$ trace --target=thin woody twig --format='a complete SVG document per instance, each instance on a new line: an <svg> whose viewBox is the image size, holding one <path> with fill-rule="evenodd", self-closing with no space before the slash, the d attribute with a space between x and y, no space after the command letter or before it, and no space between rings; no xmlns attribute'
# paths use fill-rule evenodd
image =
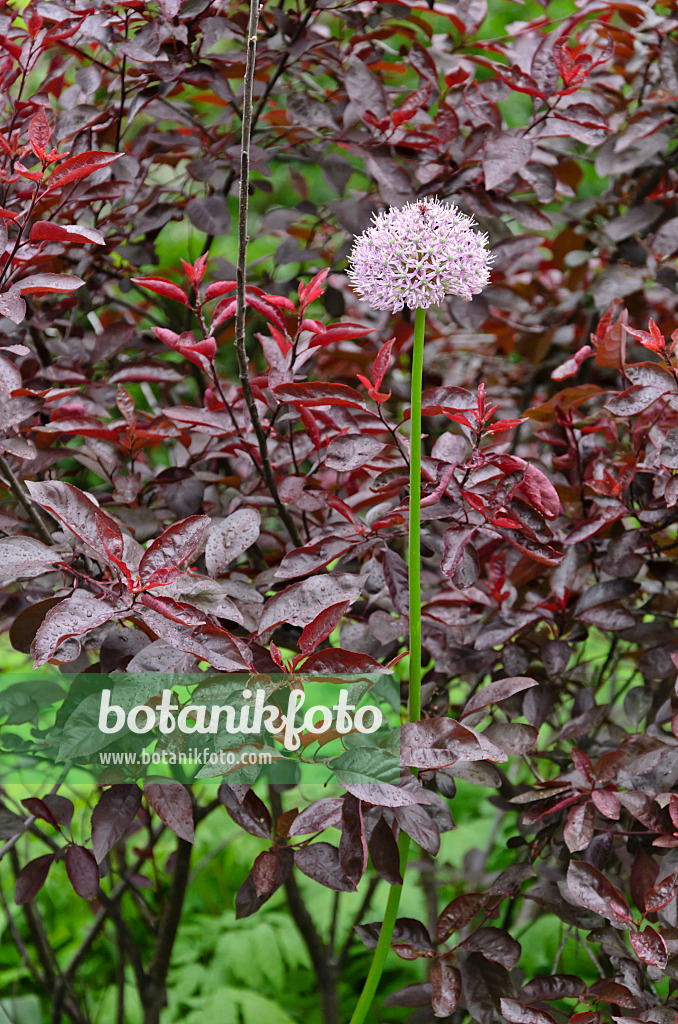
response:
<svg viewBox="0 0 678 1024"><path fill-rule="evenodd" d="M288 511L281 502L269 456L266 437L258 413L250 382L248 361L245 339L245 308L246 268L248 237L247 230L250 150L250 144L256 48L256 37L259 14L258 0L250 0L246 71L244 79L238 232L238 258L236 274L237 287L236 292L235 344L240 380L244 398L257 439L262 463L262 474L282 520L296 548L302 545L302 540Z"/></svg>
<svg viewBox="0 0 678 1024"><path fill-rule="evenodd" d="M0 469L13 494L26 511L29 517L35 526L43 540L48 544L52 544L52 536L49 528L35 504L21 486L5 458L0 455Z"/></svg>

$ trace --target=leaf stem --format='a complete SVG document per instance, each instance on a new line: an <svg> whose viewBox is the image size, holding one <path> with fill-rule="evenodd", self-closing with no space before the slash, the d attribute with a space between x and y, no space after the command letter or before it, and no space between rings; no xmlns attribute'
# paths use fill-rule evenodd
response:
<svg viewBox="0 0 678 1024"><path fill-rule="evenodd" d="M421 424L423 357L425 330L425 309L417 308L415 316L414 342L411 375L409 535L408 546L409 600L410 619L409 722L418 721L421 716L421 604L420 581L420 519L421 497ZM381 979L390 947L398 911L403 885L391 885L385 914L378 941L364 987L354 1011L350 1024L364 1024ZM398 842L401 876L404 881L410 844L410 837L402 830Z"/></svg>

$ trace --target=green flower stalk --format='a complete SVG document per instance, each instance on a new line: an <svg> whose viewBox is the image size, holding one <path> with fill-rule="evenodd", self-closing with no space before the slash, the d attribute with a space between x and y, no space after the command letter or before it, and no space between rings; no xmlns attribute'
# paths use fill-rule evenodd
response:
<svg viewBox="0 0 678 1024"><path fill-rule="evenodd" d="M350 267L348 275L358 296L375 308L396 313L405 306L416 311L411 376L411 419L409 517L408 545L409 627L409 697L408 720L413 723L421 718L421 602L420 579L421 420L423 367L426 308L442 303L447 294L469 300L488 284L492 256L487 247L487 237L474 229L474 221L456 208L433 197L376 215L373 225L356 239L349 259ZM366 982L351 1019L351 1024L363 1024L377 990L387 957L396 920L402 886L394 885L390 890L383 924ZM404 879L409 849L409 837L402 831L399 841L401 875Z"/></svg>

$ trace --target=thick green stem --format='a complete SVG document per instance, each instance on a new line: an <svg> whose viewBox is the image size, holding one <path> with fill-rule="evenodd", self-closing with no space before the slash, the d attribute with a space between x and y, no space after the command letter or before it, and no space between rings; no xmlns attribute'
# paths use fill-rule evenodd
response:
<svg viewBox="0 0 678 1024"><path fill-rule="evenodd" d="M425 309L417 308L415 318L414 343L412 359L411 384L409 534L408 550L410 637L409 701L408 720L413 723L421 718L421 603L420 580L420 508L421 486L421 419ZM350 1024L364 1024L381 979L390 947L402 891L402 885L393 885L390 889L384 919L373 958L363 990L353 1013ZM400 855L400 872L404 880L410 843L409 836L401 832L398 844Z"/></svg>
<svg viewBox="0 0 678 1024"><path fill-rule="evenodd" d="M419 307L416 311L411 376L411 399L409 529L408 562L410 623L409 722L418 721L421 716L421 601L420 578L420 508L421 486L421 424L423 357L425 329L425 310Z"/></svg>
<svg viewBox="0 0 678 1024"><path fill-rule="evenodd" d="M393 885L390 889L385 914L378 941L363 990L354 1011L350 1024L363 1024L366 1018L380 982L388 954L396 920L402 891L402 885ZM410 842L409 836L401 832L398 845L400 853L400 871L403 878L406 868Z"/></svg>

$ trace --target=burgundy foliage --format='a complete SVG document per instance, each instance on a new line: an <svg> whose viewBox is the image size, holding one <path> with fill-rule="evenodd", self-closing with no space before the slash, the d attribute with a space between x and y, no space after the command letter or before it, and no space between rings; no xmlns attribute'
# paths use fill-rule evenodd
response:
<svg viewBox="0 0 678 1024"><path fill-rule="evenodd" d="M408 367L413 318L375 313L357 304L343 273L352 234L367 227L371 211L430 194L453 198L488 231L495 260L490 287L469 305L455 298L429 316L425 363L422 549L424 720L401 727L402 777L370 787L344 779L344 793L307 804L297 791L263 793L223 781L217 809L179 785L119 783L95 794L90 831L71 837L69 800L41 791L24 804L55 849L17 867L16 902L31 902L53 869L85 900L97 900L100 872L117 870L113 852L150 821L149 846L135 845L135 886L163 826L180 839L165 882L179 911L194 831L208 812L225 814L263 845L236 899L238 916L253 914L282 886L293 908L301 875L339 892L354 892L365 872L393 885L400 880L396 838L402 829L432 858L452 825L456 780L478 783L509 824L512 862L501 874L483 871L424 922L399 918L391 945L398 957L426 961L429 980L388 995L387 1004L417 1008L412 1020L591 1024L624 1018L673 1024L678 1005L678 690L678 366L676 162L677 35L674 4L594 3L550 27L545 12L497 41L476 36L488 10L483 0L428 5L307 3L264 10L258 51L252 160L252 240L269 239L272 256L253 261L246 295L251 385L277 489L272 494L234 360L235 270L218 244L229 233L237 182L247 11L226 0L130 2L31 2L21 22L0 5L0 180L0 426L2 623L15 649L71 672L196 670L331 673L398 672L409 634L406 574ZM521 967L521 925L545 912L596 948L588 974L529 977ZM192 240L175 263L156 269L171 228L189 224ZM164 982L153 976L141 995L147 1024L159 1018ZM373 948L381 923L358 922L358 938ZM2 834L11 838L24 823L2 810ZM288 203L281 206L271 178L283 168ZM165 915L155 937L167 942L173 921ZM323 175L318 199L304 169Z"/></svg>

